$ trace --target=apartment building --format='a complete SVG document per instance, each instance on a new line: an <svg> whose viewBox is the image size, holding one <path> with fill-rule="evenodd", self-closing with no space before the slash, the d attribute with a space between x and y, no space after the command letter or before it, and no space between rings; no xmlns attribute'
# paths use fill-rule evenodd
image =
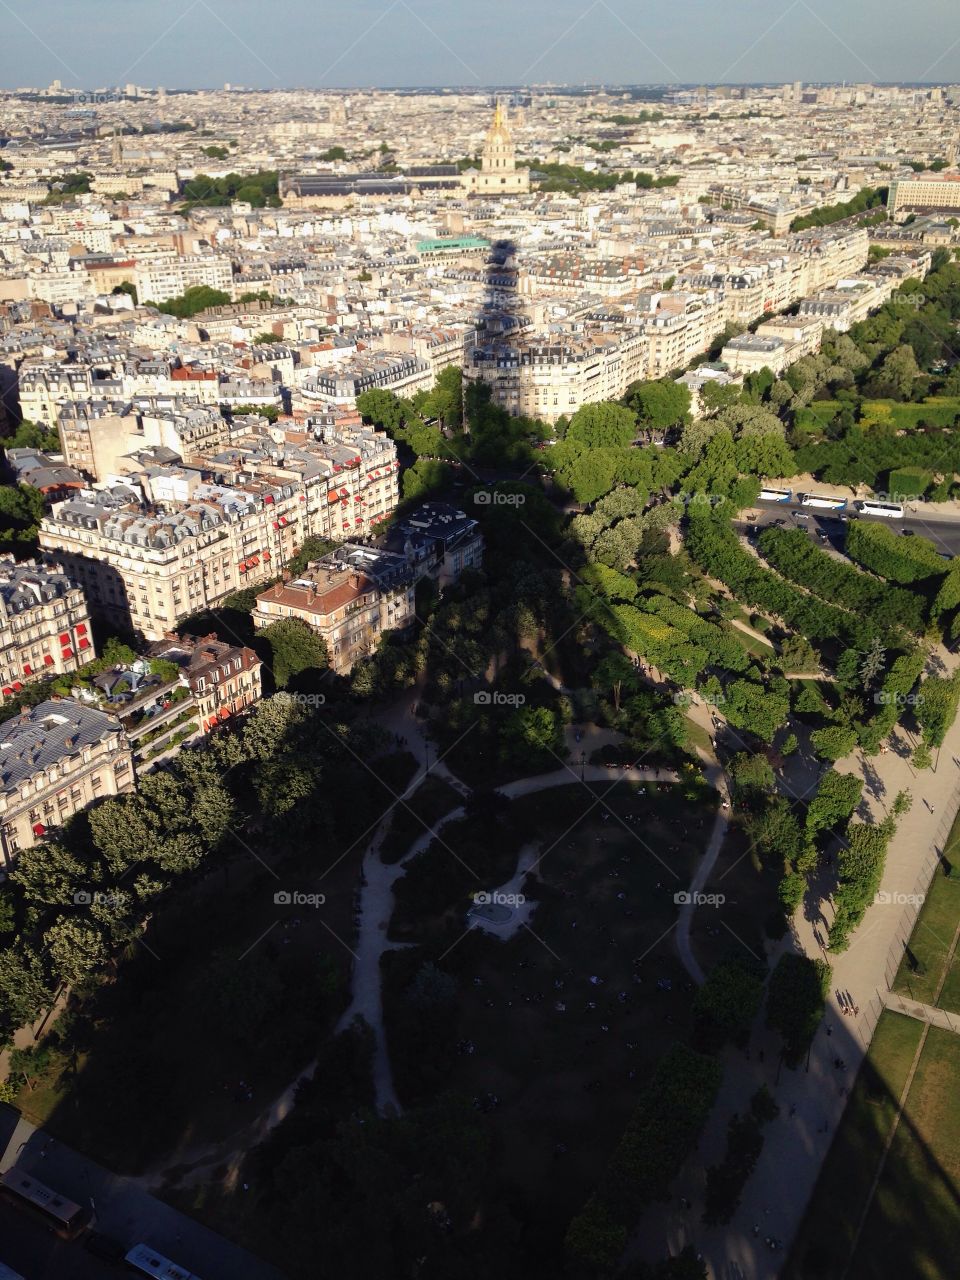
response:
<svg viewBox="0 0 960 1280"><path fill-rule="evenodd" d="M384 548L404 556L413 569L417 581L428 576L442 589L458 582L464 571L481 569L484 544L480 524L464 512L446 503L428 502L391 526L384 538Z"/></svg>
<svg viewBox="0 0 960 1280"><path fill-rule="evenodd" d="M904 217L911 213L937 213L960 214L960 173L940 172L891 182L888 189L887 209L890 216L895 219Z"/></svg>
<svg viewBox="0 0 960 1280"><path fill-rule="evenodd" d="M572 415L583 404L621 397L632 383L643 378L647 367L647 338L639 328L614 332L599 330L570 331L554 335L520 336L512 341L496 340L471 348L463 377L490 385L493 401L515 416L529 416L553 423L562 415Z"/></svg>
<svg viewBox="0 0 960 1280"><path fill-rule="evenodd" d="M799 312L800 317L819 317L823 324L839 332L845 332L864 319L888 299L899 281L894 275L878 276L865 275L839 280L834 288L823 290L811 297L804 298L800 303Z"/></svg>
<svg viewBox="0 0 960 1280"><path fill-rule="evenodd" d="M0 556L0 692L5 699L18 693L24 681L73 671L96 656L91 631L87 603L80 586L60 564L40 565L33 561L16 562L12 556Z"/></svg>
<svg viewBox="0 0 960 1280"><path fill-rule="evenodd" d="M116 718L71 699L53 698L28 709L0 725L0 856L7 872L14 866L18 855L98 799L131 790L135 784L132 753L121 726Z"/></svg>
<svg viewBox="0 0 960 1280"><path fill-rule="evenodd" d="M377 388L387 389L398 395L409 396L420 390L430 390L435 380L431 364L411 352L365 351L331 366L310 369L294 393L294 404L299 398L305 406L332 405L352 406L363 392Z"/></svg>
<svg viewBox="0 0 960 1280"><path fill-rule="evenodd" d="M248 647L224 642L214 632L201 637L189 635L179 636L171 632L150 647L149 656L177 663L181 670L181 678L190 690L192 703L197 708L201 733L206 733L233 717L241 714L258 702L262 693L261 674L262 662L255 652Z"/></svg>
<svg viewBox="0 0 960 1280"><path fill-rule="evenodd" d="M230 293L233 288L233 274L230 259L212 254L186 254L179 256L171 255L139 260L133 272L133 282L137 289L137 296L143 302L163 302L183 294L187 288L204 286Z"/></svg>
<svg viewBox="0 0 960 1280"><path fill-rule="evenodd" d="M374 525L394 509L398 499L396 450L385 434L366 428L341 434L324 427L318 440L301 433L279 433L279 442L262 428L235 440L226 449L196 453L190 465L146 463L140 471L132 471L126 481L55 505L40 527L40 545L61 559L85 590L92 611L116 627L130 629L154 641L192 614L215 606L233 592L275 576L310 535L338 541L370 534Z"/></svg>
<svg viewBox="0 0 960 1280"><path fill-rule="evenodd" d="M204 450L225 445L229 437L229 425L218 410L175 399L172 408L166 411L146 408L138 413L135 402L86 401L65 404L59 410L59 427L64 456L68 464L96 481L104 481L108 476L132 469L128 456L143 448L166 448L182 458L188 458Z"/></svg>
<svg viewBox="0 0 960 1280"><path fill-rule="evenodd" d="M252 616L256 626L262 628L282 618L298 618L321 636L326 645L330 667L339 675L347 675L356 663L371 655L385 632L409 628L415 618L415 572L404 555L366 546L346 545L313 564L296 580L278 583L258 596Z"/></svg>
<svg viewBox="0 0 960 1280"><path fill-rule="evenodd" d="M721 360L732 373L747 374L756 373L766 368L779 377L793 360L793 345L780 336L762 336L747 333L733 338L721 350Z"/></svg>
<svg viewBox="0 0 960 1280"><path fill-rule="evenodd" d="M646 342L646 378L657 379L684 368L697 356L707 351L716 335L724 329L723 304L717 297L709 293L671 294L651 295L652 307L644 317L643 330Z"/></svg>

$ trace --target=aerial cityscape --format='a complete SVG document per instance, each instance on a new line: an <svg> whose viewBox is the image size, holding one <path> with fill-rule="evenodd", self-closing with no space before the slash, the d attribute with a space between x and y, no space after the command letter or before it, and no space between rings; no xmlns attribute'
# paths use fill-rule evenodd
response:
<svg viewBox="0 0 960 1280"><path fill-rule="evenodd" d="M595 1L463 10L444 1L256 6L39 3L3 9L0 75L0 1280L539 1280L947 1280L957 1275L960 1204L960 31L940 1L853 0L839 11L679 0L664 14Z"/></svg>

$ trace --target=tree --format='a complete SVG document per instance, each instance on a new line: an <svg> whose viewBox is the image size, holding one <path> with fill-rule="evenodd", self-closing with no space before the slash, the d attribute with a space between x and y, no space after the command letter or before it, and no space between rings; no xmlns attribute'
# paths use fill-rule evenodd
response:
<svg viewBox="0 0 960 1280"><path fill-rule="evenodd" d="M774 772L766 756L761 753L739 752L731 761L729 769L738 791L751 792L764 792L772 790L775 784Z"/></svg>
<svg viewBox="0 0 960 1280"><path fill-rule="evenodd" d="M654 381L637 383L628 389L625 399L636 414L641 430L664 431L675 426L683 425L689 418L691 403L690 392L686 385L669 379L662 379Z"/></svg>
<svg viewBox="0 0 960 1280"><path fill-rule="evenodd" d="M857 733L854 727L843 725L832 725L811 732L811 742L818 755L827 760L835 761L845 758L853 751L857 743Z"/></svg>
<svg viewBox="0 0 960 1280"><path fill-rule="evenodd" d="M51 905L67 906L75 901L75 895L82 890L89 890L90 868L82 863L60 843L43 841L21 851L11 877L14 882L19 884L29 901Z"/></svg>
<svg viewBox="0 0 960 1280"><path fill-rule="evenodd" d="M830 983L831 968L825 961L788 953L781 956L770 978L767 995L767 1024L780 1033L784 1041L784 1059L788 1065L796 1065L802 1058L815 1033L821 1019Z"/></svg>
<svg viewBox="0 0 960 1280"><path fill-rule="evenodd" d="M712 969L703 985L698 989L694 999L694 1013L700 1018L712 1024L724 1033L735 1034L745 1032L752 1023L761 1005L763 994L763 976L756 968L735 958L719 963Z"/></svg>
<svg viewBox="0 0 960 1280"><path fill-rule="evenodd" d="M204 310L227 305L231 302L230 294L205 285L189 286L183 294L160 303L145 302L145 306L155 306L160 312L180 318L191 318Z"/></svg>
<svg viewBox="0 0 960 1280"><path fill-rule="evenodd" d="M573 415L564 442L591 449L629 446L636 436L637 426L636 416L631 410L611 402L586 403Z"/></svg>
<svg viewBox="0 0 960 1280"><path fill-rule="evenodd" d="M103 932L100 928L75 918L61 917L44 933L44 943L49 953L54 970L63 982L74 985L80 982L105 963L110 953Z"/></svg>
<svg viewBox="0 0 960 1280"><path fill-rule="evenodd" d="M929 747L926 743L920 743L914 750L912 754L912 763L915 769L919 771L924 771L931 768L933 763L933 759L931 751Z"/></svg>
<svg viewBox="0 0 960 1280"><path fill-rule="evenodd" d="M637 677L633 664L621 653L610 653L599 663L594 672L594 680L598 687L610 689L615 711L620 712L622 694L625 685L628 691L636 687Z"/></svg>
<svg viewBox="0 0 960 1280"><path fill-rule="evenodd" d="M904 815L909 812L912 807L913 799L912 795L908 791L901 790L897 794L894 800L891 811L896 818Z"/></svg>
<svg viewBox="0 0 960 1280"><path fill-rule="evenodd" d="M277 689L285 689L293 677L311 669L321 670L326 668L328 660L325 644L321 636L298 618L282 618L262 629L257 637L268 649L267 663Z"/></svg>

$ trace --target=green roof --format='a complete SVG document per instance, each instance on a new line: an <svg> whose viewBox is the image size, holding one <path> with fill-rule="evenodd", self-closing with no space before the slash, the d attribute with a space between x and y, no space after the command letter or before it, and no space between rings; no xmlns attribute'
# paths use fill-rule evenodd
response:
<svg viewBox="0 0 960 1280"><path fill-rule="evenodd" d="M419 253L448 249L453 250L459 250L481 248L488 248L490 243L486 238L471 236L462 237L443 237L418 241L416 248Z"/></svg>

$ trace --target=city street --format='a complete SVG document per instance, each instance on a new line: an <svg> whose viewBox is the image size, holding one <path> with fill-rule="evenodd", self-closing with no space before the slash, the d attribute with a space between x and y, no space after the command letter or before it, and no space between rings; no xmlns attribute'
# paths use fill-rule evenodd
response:
<svg viewBox="0 0 960 1280"><path fill-rule="evenodd" d="M278 1271L150 1194L134 1179L118 1176L48 1136L18 1116L14 1109L0 1105L0 1172L16 1164L46 1185L78 1203L95 1205L97 1230L129 1246L141 1242L151 1244L170 1259L186 1267L203 1280L283 1280ZM87 1252L80 1241L69 1242L58 1239L27 1211L0 1200L0 1261L22 1273L26 1280L100 1280L115 1269Z"/></svg>

